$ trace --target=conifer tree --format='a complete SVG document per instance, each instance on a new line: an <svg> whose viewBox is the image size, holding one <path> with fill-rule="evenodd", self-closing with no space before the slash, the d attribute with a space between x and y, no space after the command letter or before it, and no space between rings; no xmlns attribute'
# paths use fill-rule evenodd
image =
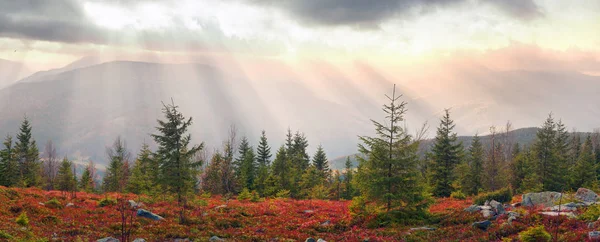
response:
<svg viewBox="0 0 600 242"><path fill-rule="evenodd" d="M89 193L94 192L96 187L95 185L95 181L96 177L95 176L96 172L94 163L90 160L88 164L85 168L82 174L79 184L79 190L84 191Z"/></svg>
<svg viewBox="0 0 600 242"><path fill-rule="evenodd" d="M477 133L473 138L471 145L468 151L468 156L469 172L467 176L467 184L465 192L470 195L475 195L479 193L479 191L483 189L483 179L482 177L483 173L483 169L484 151L483 146Z"/></svg>
<svg viewBox="0 0 600 242"><path fill-rule="evenodd" d="M71 192L76 190L77 188L77 182L74 175L73 170L73 163L65 157L60 164L57 175L57 185L59 190L65 192Z"/></svg>
<svg viewBox="0 0 600 242"><path fill-rule="evenodd" d="M511 161L509 165L510 173L510 184L512 189L518 193L523 192L523 182L527 175L527 167L531 162L529 152L525 151L521 151L519 144L517 143L513 149L513 153Z"/></svg>
<svg viewBox="0 0 600 242"><path fill-rule="evenodd" d="M313 157L313 164L318 171L322 173L322 176L327 179L330 173L329 163L323 148L321 145L319 145L315 154Z"/></svg>
<svg viewBox="0 0 600 242"><path fill-rule="evenodd" d="M153 169L154 162L152 158L152 153L147 144L143 144L131 172L131 176L128 181L127 191L136 194L143 194L150 195L153 191L155 187L157 178L157 170Z"/></svg>
<svg viewBox="0 0 600 242"><path fill-rule="evenodd" d="M236 173L236 179L239 186L240 192L243 188L247 188L249 190L254 190L254 183L256 175L256 169L255 156L252 145L251 147L248 140L246 137L243 137L241 141L240 145L238 149L239 154L235 161L234 165Z"/></svg>
<svg viewBox="0 0 600 242"><path fill-rule="evenodd" d="M559 160L556 156L556 124L551 114L550 114L541 128L536 135L536 140L533 145L533 149L535 156L535 173L539 178L542 185L542 190L555 191L560 191L562 186L561 181L562 172L558 163Z"/></svg>
<svg viewBox="0 0 600 242"><path fill-rule="evenodd" d="M217 150L213 155L203 175L202 184L202 190L214 194L224 194L225 188L223 185L221 171L222 173L222 164L225 158Z"/></svg>
<svg viewBox="0 0 600 242"><path fill-rule="evenodd" d="M569 173L568 171L571 166L569 166L569 152L570 140L569 134L566 127L560 119L556 124L556 130L554 152L556 166L564 172L555 171L557 180L553 181L558 185L557 191L561 191L568 188ZM593 153L593 146L592 151Z"/></svg>
<svg viewBox="0 0 600 242"><path fill-rule="evenodd" d="M19 185L25 187L41 186L41 165L39 162L39 152L35 141L32 136L32 127L26 116L21 125L19 132L16 137L17 139L15 144L16 158L19 163L20 177Z"/></svg>
<svg viewBox="0 0 600 242"><path fill-rule="evenodd" d="M270 160L272 156L271 153L271 149L268 144L267 138L264 130L263 129L261 136L258 147L257 146L256 158L258 166L257 171L257 176L255 182L255 188L259 194L264 195L265 187L265 183L269 175Z"/></svg>
<svg viewBox="0 0 600 242"><path fill-rule="evenodd" d="M16 155L16 151L13 145L12 136L7 135L3 144L4 148L0 152L0 185L9 187L18 185L20 176L19 169L19 165L17 161Z"/></svg>
<svg viewBox="0 0 600 242"><path fill-rule="evenodd" d="M432 151L433 157L433 162L431 168L431 178L430 182L433 190L432 192L435 197L449 197L454 189L452 185L455 179L453 172L455 167L460 162L462 149L462 144L457 142L456 133L451 133L455 126L455 125L450 118L449 110L446 108L444 117L441 120L440 126L438 128L434 146Z"/></svg>
<svg viewBox="0 0 600 242"><path fill-rule="evenodd" d="M359 144L359 150L362 155L357 157L359 161L359 166L355 179L359 181L359 188L362 194L369 200L385 206L388 212L394 209L421 210L426 208L427 204L424 195L424 188L419 180L418 159L416 154L418 147L418 142L414 142L411 136L400 126L406 112L406 102L397 103L401 95L396 97L395 86L391 97L387 96L390 103L383 107L386 117L385 125L372 119L377 135L377 137L359 136L363 144Z"/></svg>
<svg viewBox="0 0 600 242"><path fill-rule="evenodd" d="M569 148L568 155L569 159L568 161L570 166L574 165L577 161L581 152L581 138L579 134L575 132L574 131L569 144Z"/></svg>
<svg viewBox="0 0 600 242"><path fill-rule="evenodd" d="M581 153L574 168L574 173L572 177L572 188L586 187L590 187L595 186L597 182L596 167L593 152L592 141L589 135L582 147Z"/></svg>
<svg viewBox="0 0 600 242"><path fill-rule="evenodd" d="M201 165L201 161L195 159L195 155L203 149L203 143L196 145L190 147L191 135L187 134L187 130L192 123L192 117L186 119L177 109L178 107L173 104L163 105L163 112L165 116L165 120L158 120L157 134L152 134L153 138L159 147L153 157L159 161L160 173L159 180L163 190L176 194L178 204L181 209L179 212L179 223L185 223L185 205L187 201L187 195L195 189L197 184L197 179Z"/></svg>
<svg viewBox="0 0 600 242"><path fill-rule="evenodd" d="M324 184L324 178L321 171L315 168L317 167L310 165L305 171L302 175L300 182L299 180L299 185L300 189L298 191L297 198L315 198L322 199L321 194L314 194L313 192L315 187L319 186Z"/></svg>
<svg viewBox="0 0 600 242"><path fill-rule="evenodd" d="M291 168L287 156L287 152L285 146L281 146L277 152L272 166L272 173L276 180L278 185L279 185L278 190L290 190L290 178Z"/></svg>
<svg viewBox="0 0 600 242"><path fill-rule="evenodd" d="M223 189L223 194L229 194L235 192L236 183L235 179L234 164L234 159L236 136L236 128L232 125L229 132L228 140L224 144L224 151L222 155L222 159L220 165L221 170L220 173L221 178L221 182Z"/></svg>
<svg viewBox="0 0 600 242"><path fill-rule="evenodd" d="M347 157L345 164L344 175L343 183L344 181L344 187L343 198L349 200L354 196L354 190L355 190L353 186L353 174L352 163L350 159L350 157Z"/></svg>
<svg viewBox="0 0 600 242"><path fill-rule="evenodd" d="M129 172L127 170L130 157L130 153L127 149L125 142L121 140L119 135L114 142L112 147L107 148L107 156L109 163L103 182L103 190L106 192L122 192L127 184L127 176Z"/></svg>

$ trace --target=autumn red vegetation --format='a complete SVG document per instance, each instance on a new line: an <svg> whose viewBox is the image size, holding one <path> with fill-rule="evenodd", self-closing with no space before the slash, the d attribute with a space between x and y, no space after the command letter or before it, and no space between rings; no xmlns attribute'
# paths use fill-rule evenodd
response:
<svg viewBox="0 0 600 242"><path fill-rule="evenodd" d="M165 221L154 221L138 217L134 218L131 238L143 238L149 241L167 241L179 238L189 238L195 241L207 241L212 235L232 241L268 241L276 238L280 241L304 241L307 237L322 238L328 241L427 241L499 241L503 238L509 241L518 239L518 233L532 226L542 224L553 236L559 223L558 232L560 241L585 241L588 230L586 222L574 219L560 219L540 216L531 211L522 210L528 214L509 225L505 224L507 219L506 215L500 216L486 232L472 227L472 222L483 220L480 214L463 212L464 208L471 204L471 200L459 200L451 198L438 199L430 208L430 217L427 222L419 225L397 225L380 228L367 221L355 222L348 211L349 201L304 200L282 199L265 199L259 202L227 200L219 196L206 197L198 196L189 203L188 221L182 225L177 220L177 204L167 197L154 199L128 194L105 194L101 195L78 192L75 198L57 191L48 192L33 188L25 189L0 187L0 236L10 237L20 241L49 241L53 238L65 241L91 241L110 236L119 238L121 229L121 216L117 205L99 206L99 201L105 198L115 198L130 199L144 203L143 208L164 217ZM25 211L29 219L29 225L25 227L17 224L16 218ZM44 204L54 197L62 204L56 207ZM411 231L410 227L429 226L437 229ZM66 203L73 203L73 206L66 207Z"/></svg>

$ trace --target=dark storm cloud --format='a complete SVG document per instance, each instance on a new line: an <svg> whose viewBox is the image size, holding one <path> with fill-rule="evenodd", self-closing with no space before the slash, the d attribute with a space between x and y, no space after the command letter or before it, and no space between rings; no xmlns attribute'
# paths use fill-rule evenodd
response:
<svg viewBox="0 0 600 242"><path fill-rule="evenodd" d="M481 4L491 4L508 15L520 19L527 20L540 15L539 7L531 0L480 0L476 2L465 0L241 0L252 4L266 5L283 9L302 22L315 25L332 26L341 26L345 25L368 28L377 27L380 23L390 19L409 15L411 10L416 10L421 13L443 7L448 7L454 4L464 3Z"/></svg>

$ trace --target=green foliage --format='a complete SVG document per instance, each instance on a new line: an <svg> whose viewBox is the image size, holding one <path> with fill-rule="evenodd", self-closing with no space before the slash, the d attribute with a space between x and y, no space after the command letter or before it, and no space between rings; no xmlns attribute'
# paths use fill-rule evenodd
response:
<svg viewBox="0 0 600 242"><path fill-rule="evenodd" d="M466 195L462 192L459 190L452 192L450 196L452 198L453 198L457 199L462 200L466 199Z"/></svg>
<svg viewBox="0 0 600 242"><path fill-rule="evenodd" d="M16 151L13 145L13 141L11 136L7 135L3 144L4 148L0 152L0 185L9 187L18 185L20 176L19 170L19 166L16 155Z"/></svg>
<svg viewBox="0 0 600 242"><path fill-rule="evenodd" d="M510 202L512 199L513 194L510 188L504 188L499 190L491 192L479 194L476 198L475 196L474 202L475 204L482 205L486 202L484 201L489 201L494 200L501 203Z"/></svg>
<svg viewBox="0 0 600 242"><path fill-rule="evenodd" d="M358 196L353 198L349 206L349 209L351 216L356 217L361 217L367 215L367 206L366 199L362 196Z"/></svg>
<svg viewBox="0 0 600 242"><path fill-rule="evenodd" d="M323 200L328 198L329 196L329 191L325 185L321 184L320 184L311 188L310 192L309 193L309 198L315 199L319 199Z"/></svg>
<svg viewBox="0 0 600 242"><path fill-rule="evenodd" d="M75 176L73 172L73 165L71 161L70 161L65 157L61 163L57 174L56 180L57 188L63 192L76 190L77 185L77 181L75 180Z"/></svg>
<svg viewBox="0 0 600 242"><path fill-rule="evenodd" d="M254 186L257 174L257 166L254 151L252 146L250 146L248 141L246 137L243 137L239 147L239 156L234 164L237 183L243 188L254 189Z"/></svg>
<svg viewBox="0 0 600 242"><path fill-rule="evenodd" d="M280 198L290 198L291 194L289 190L279 190L275 195L275 197Z"/></svg>
<svg viewBox="0 0 600 242"><path fill-rule="evenodd" d="M56 198L53 198L51 199L46 202L45 201L45 206L51 208L62 208L63 206L60 201Z"/></svg>
<svg viewBox="0 0 600 242"><path fill-rule="evenodd" d="M593 205L588 207L587 207L584 212L579 215L579 218L586 221L596 221L600 216L600 205Z"/></svg>
<svg viewBox="0 0 600 242"><path fill-rule="evenodd" d="M469 170L465 178L467 180L464 184L463 191L470 195L475 195L479 193L479 191L483 189L483 180L482 176L483 174L483 170L484 150L479 138L478 135L474 135L472 143L469 148L468 153L469 154L467 162L468 164Z"/></svg>
<svg viewBox="0 0 600 242"><path fill-rule="evenodd" d="M252 198L252 194L250 192L248 188L243 188L241 193L237 195L237 200L242 201L248 200Z"/></svg>
<svg viewBox="0 0 600 242"><path fill-rule="evenodd" d="M289 160L287 154L286 148L282 145L278 150L272 165L272 175L274 176L277 185L276 190L283 190L281 189L289 190L291 186L291 178L290 180L291 172L291 165Z"/></svg>
<svg viewBox="0 0 600 242"><path fill-rule="evenodd" d="M257 202L261 201L261 199L259 193L257 191L253 191L252 190L251 195L250 201L253 202Z"/></svg>
<svg viewBox="0 0 600 242"><path fill-rule="evenodd" d="M350 159L350 157L347 157L345 164L344 175L344 179L343 181L344 185L344 189L342 197L345 199L350 200L354 196L355 192L355 190L353 184L353 178L354 172L352 169L352 163Z"/></svg>
<svg viewBox="0 0 600 242"><path fill-rule="evenodd" d="M15 220L17 224L21 226L26 227L29 225L29 218L27 216L26 212L22 212Z"/></svg>
<svg viewBox="0 0 600 242"><path fill-rule="evenodd" d="M14 149L15 149L15 157L19 162L20 179L18 185L25 187L41 186L41 166L39 160L39 152L35 141L32 136L32 127L26 116L21 125L19 132L16 137L17 138Z"/></svg>
<svg viewBox="0 0 600 242"><path fill-rule="evenodd" d="M432 155L433 161L430 167L431 171L430 183L432 188L433 195L437 197L449 197L454 189L452 185L455 179L453 172L456 165L460 163L462 152L462 144L457 142L457 138L456 133L451 133L455 126L455 125L450 118L449 110L446 109L444 115L438 128L434 146L432 150Z"/></svg>
<svg viewBox="0 0 600 242"><path fill-rule="evenodd" d="M117 137L112 146L113 147L107 149L107 155L109 162L107 169L106 174L103 181L103 190L106 192L122 192L123 188L127 185L127 181L129 173L128 167L128 163L130 159L130 153L127 149L125 142L120 137Z"/></svg>
<svg viewBox="0 0 600 242"><path fill-rule="evenodd" d="M12 236L6 232L5 231L1 231L0 229L0 239L4 239L9 240L13 239L13 236Z"/></svg>
<svg viewBox="0 0 600 242"><path fill-rule="evenodd" d="M588 187L592 187L597 181L596 167L595 160L593 153L592 141L590 136L588 136L581 150L581 152L573 168L573 172L571 178L572 184L571 188Z"/></svg>
<svg viewBox="0 0 600 242"><path fill-rule="evenodd" d="M550 114L541 128L536 135L536 140L532 148L534 155L534 173L539 179L543 190L554 191L560 191L563 187L563 171L560 166L561 161L557 155L557 147L560 147L556 140L559 135L557 129L557 125L551 114Z"/></svg>
<svg viewBox="0 0 600 242"><path fill-rule="evenodd" d="M539 225L539 226L532 227L518 234L521 241L526 242L538 242L551 241L552 237L546 230L544 226L543 225Z"/></svg>
<svg viewBox="0 0 600 242"><path fill-rule="evenodd" d="M265 131L263 129L259 143L256 150L256 161L258 165L257 176L255 182L255 187L259 194L265 195L266 183L269 176L269 170L271 161L270 160L272 156L271 153L271 148L269 147Z"/></svg>
<svg viewBox="0 0 600 242"><path fill-rule="evenodd" d="M136 194L143 194L150 195L157 185L156 182L158 179L158 166L157 168L156 163L152 158L152 153L147 144L143 144L141 149L136 160L129 179L127 187L127 191Z"/></svg>
<svg viewBox="0 0 600 242"><path fill-rule="evenodd" d="M327 177L330 173L329 163L327 157L323 148L321 145L319 145L315 154L313 157L313 164L316 169L321 172L323 177Z"/></svg>
<svg viewBox="0 0 600 242"><path fill-rule="evenodd" d="M112 198L106 197L98 201L98 205L99 207L103 207L108 206L115 205L117 204L117 200Z"/></svg>

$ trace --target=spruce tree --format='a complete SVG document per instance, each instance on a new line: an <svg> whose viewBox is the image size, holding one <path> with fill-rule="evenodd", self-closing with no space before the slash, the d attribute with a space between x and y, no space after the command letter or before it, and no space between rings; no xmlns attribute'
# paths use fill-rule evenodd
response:
<svg viewBox="0 0 600 242"><path fill-rule="evenodd" d="M467 194L471 195L475 195L479 193L479 191L483 189L483 179L482 177L483 173L483 169L484 151L483 146L478 135L475 135L469 148L468 152L468 156L469 172L467 178L468 182L465 190Z"/></svg>
<svg viewBox="0 0 600 242"><path fill-rule="evenodd" d="M60 191L67 192L71 192L76 190L77 188L77 182L74 175L73 170L73 163L70 161L65 157L60 164L57 174L57 186Z"/></svg>
<svg viewBox="0 0 600 242"><path fill-rule="evenodd" d="M597 184L596 166L594 157L593 152L592 141L589 135L582 147L580 155L574 168L574 172L572 178L572 188L587 187L592 187Z"/></svg>
<svg viewBox="0 0 600 242"><path fill-rule="evenodd" d="M574 132L571 138L569 145L568 157L568 161L570 166L574 165L577 161L581 152L581 138L579 134Z"/></svg>
<svg viewBox="0 0 600 242"><path fill-rule="evenodd" d="M209 163L204 172L202 182L202 191L209 192L213 194L224 194L225 188L223 185L221 171L222 173L222 166L224 158L218 151L213 154Z"/></svg>
<svg viewBox="0 0 600 242"><path fill-rule="evenodd" d="M234 165L236 173L236 180L240 187L239 188L240 191L246 188L253 191L256 174L256 167L255 156L252 145L251 147L248 140L246 137L243 137L241 141L240 145L238 149L239 155L236 159Z"/></svg>
<svg viewBox="0 0 600 242"><path fill-rule="evenodd" d="M359 150L362 155L358 156L359 162L358 170L355 179L359 181L360 192L369 200L385 206L388 212L393 209L422 210L426 208L424 187L419 179L420 175L418 168L417 148L419 144L400 126L403 121L406 110L406 102L397 103L401 95L396 97L395 84L392 97L387 96L390 103L382 107L387 116L385 124L372 120L377 136L373 137L363 136L359 137L363 144L359 144Z"/></svg>
<svg viewBox="0 0 600 242"><path fill-rule="evenodd" d="M35 141L32 136L32 127L26 116L21 125L19 132L16 137L17 139L15 144L16 158L19 163L20 177L19 185L25 187L41 186L41 165L39 162L39 152Z"/></svg>
<svg viewBox="0 0 600 242"><path fill-rule="evenodd" d="M282 145L277 152L274 160L272 166L272 173L277 181L278 186L279 186L277 190L290 190L290 178L291 168L287 157L287 153L286 148Z"/></svg>
<svg viewBox="0 0 600 242"><path fill-rule="evenodd" d="M313 157L313 164L318 171L322 173L323 178L328 178L330 174L330 172L329 163L325 153L321 145L319 145L315 154Z"/></svg>
<svg viewBox="0 0 600 242"><path fill-rule="evenodd" d="M131 172L131 176L128 181L127 191L136 194L143 194L150 195L154 190L157 176L153 176L153 166L154 162L152 158L152 153L147 144L143 144Z"/></svg>
<svg viewBox="0 0 600 242"><path fill-rule="evenodd" d="M120 136L116 138L116 139L111 147L107 148L106 152L109 163L103 182L103 190L106 192L122 192L126 188L128 175L129 171L127 170L130 157L130 153L127 149L125 142L121 140Z"/></svg>
<svg viewBox="0 0 600 242"><path fill-rule="evenodd" d="M196 160L196 154L203 149L203 143L196 145L190 147L191 135L187 134L187 130L192 123L192 117L186 119L177 109L178 107L173 104L163 105L163 112L165 116L165 120L157 120L158 124L157 130L159 134L153 134L152 137L159 146L153 157L159 161L160 173L159 180L163 190L176 194L178 204L181 209L179 212L179 223L185 223L185 205L187 201L187 195L192 192L196 188L199 169L202 165L200 160Z"/></svg>
<svg viewBox="0 0 600 242"><path fill-rule="evenodd" d="M90 162L85 168L80 179L80 181L78 185L79 186L79 190L84 191L89 193L94 192L94 183L95 185L93 174L93 169L95 169L92 162Z"/></svg>
<svg viewBox="0 0 600 242"><path fill-rule="evenodd" d="M7 135L3 144L4 148L0 152L0 185L8 187L16 186L18 185L20 176L19 167L16 156L16 151L13 145L12 136Z"/></svg>
<svg viewBox="0 0 600 242"><path fill-rule="evenodd" d="M528 152L522 152L520 147L517 143L513 149L513 153L512 158L509 165L510 175L510 182L511 188L515 191L519 193L523 191L522 186L523 188L523 182L527 174L527 165L532 162L528 159L529 157Z"/></svg>
<svg viewBox="0 0 600 242"><path fill-rule="evenodd" d="M452 185L455 179L453 172L456 165L458 165L461 160L462 144L457 142L456 133L451 133L455 126L455 125L450 118L449 110L446 108L444 117L441 120L440 126L438 127L437 134L432 152L433 156L433 162L431 165L431 178L430 182L433 190L432 191L433 195L437 197L449 197L454 189Z"/></svg>
<svg viewBox="0 0 600 242"><path fill-rule="evenodd" d="M564 172L557 172L556 177L555 183L559 186L555 191L561 191L568 188L569 173L567 172L570 167L569 165L569 161L570 137L566 127L560 119L556 124L556 131L555 140L554 153L556 166ZM593 153L593 146L592 151Z"/></svg>
<svg viewBox="0 0 600 242"><path fill-rule="evenodd" d="M353 174L352 163L350 159L350 157L347 157L345 164L344 175L343 184L344 182L344 187L343 198L349 200L354 196L353 178Z"/></svg>
<svg viewBox="0 0 600 242"><path fill-rule="evenodd" d="M550 114L539 131L536 133L536 140L533 145L533 149L535 156L535 172L541 182L543 190L552 191L560 191L562 187L561 180L563 171L560 170L559 160L556 155L556 124L551 114Z"/></svg>
<svg viewBox="0 0 600 242"><path fill-rule="evenodd" d="M257 176L255 182L255 188L259 194L264 195L265 191L265 184L268 177L269 176L270 160L272 156L271 153L271 149L268 144L267 138L264 130L263 129L257 150L256 155L257 155L256 160L258 165L257 172Z"/></svg>

